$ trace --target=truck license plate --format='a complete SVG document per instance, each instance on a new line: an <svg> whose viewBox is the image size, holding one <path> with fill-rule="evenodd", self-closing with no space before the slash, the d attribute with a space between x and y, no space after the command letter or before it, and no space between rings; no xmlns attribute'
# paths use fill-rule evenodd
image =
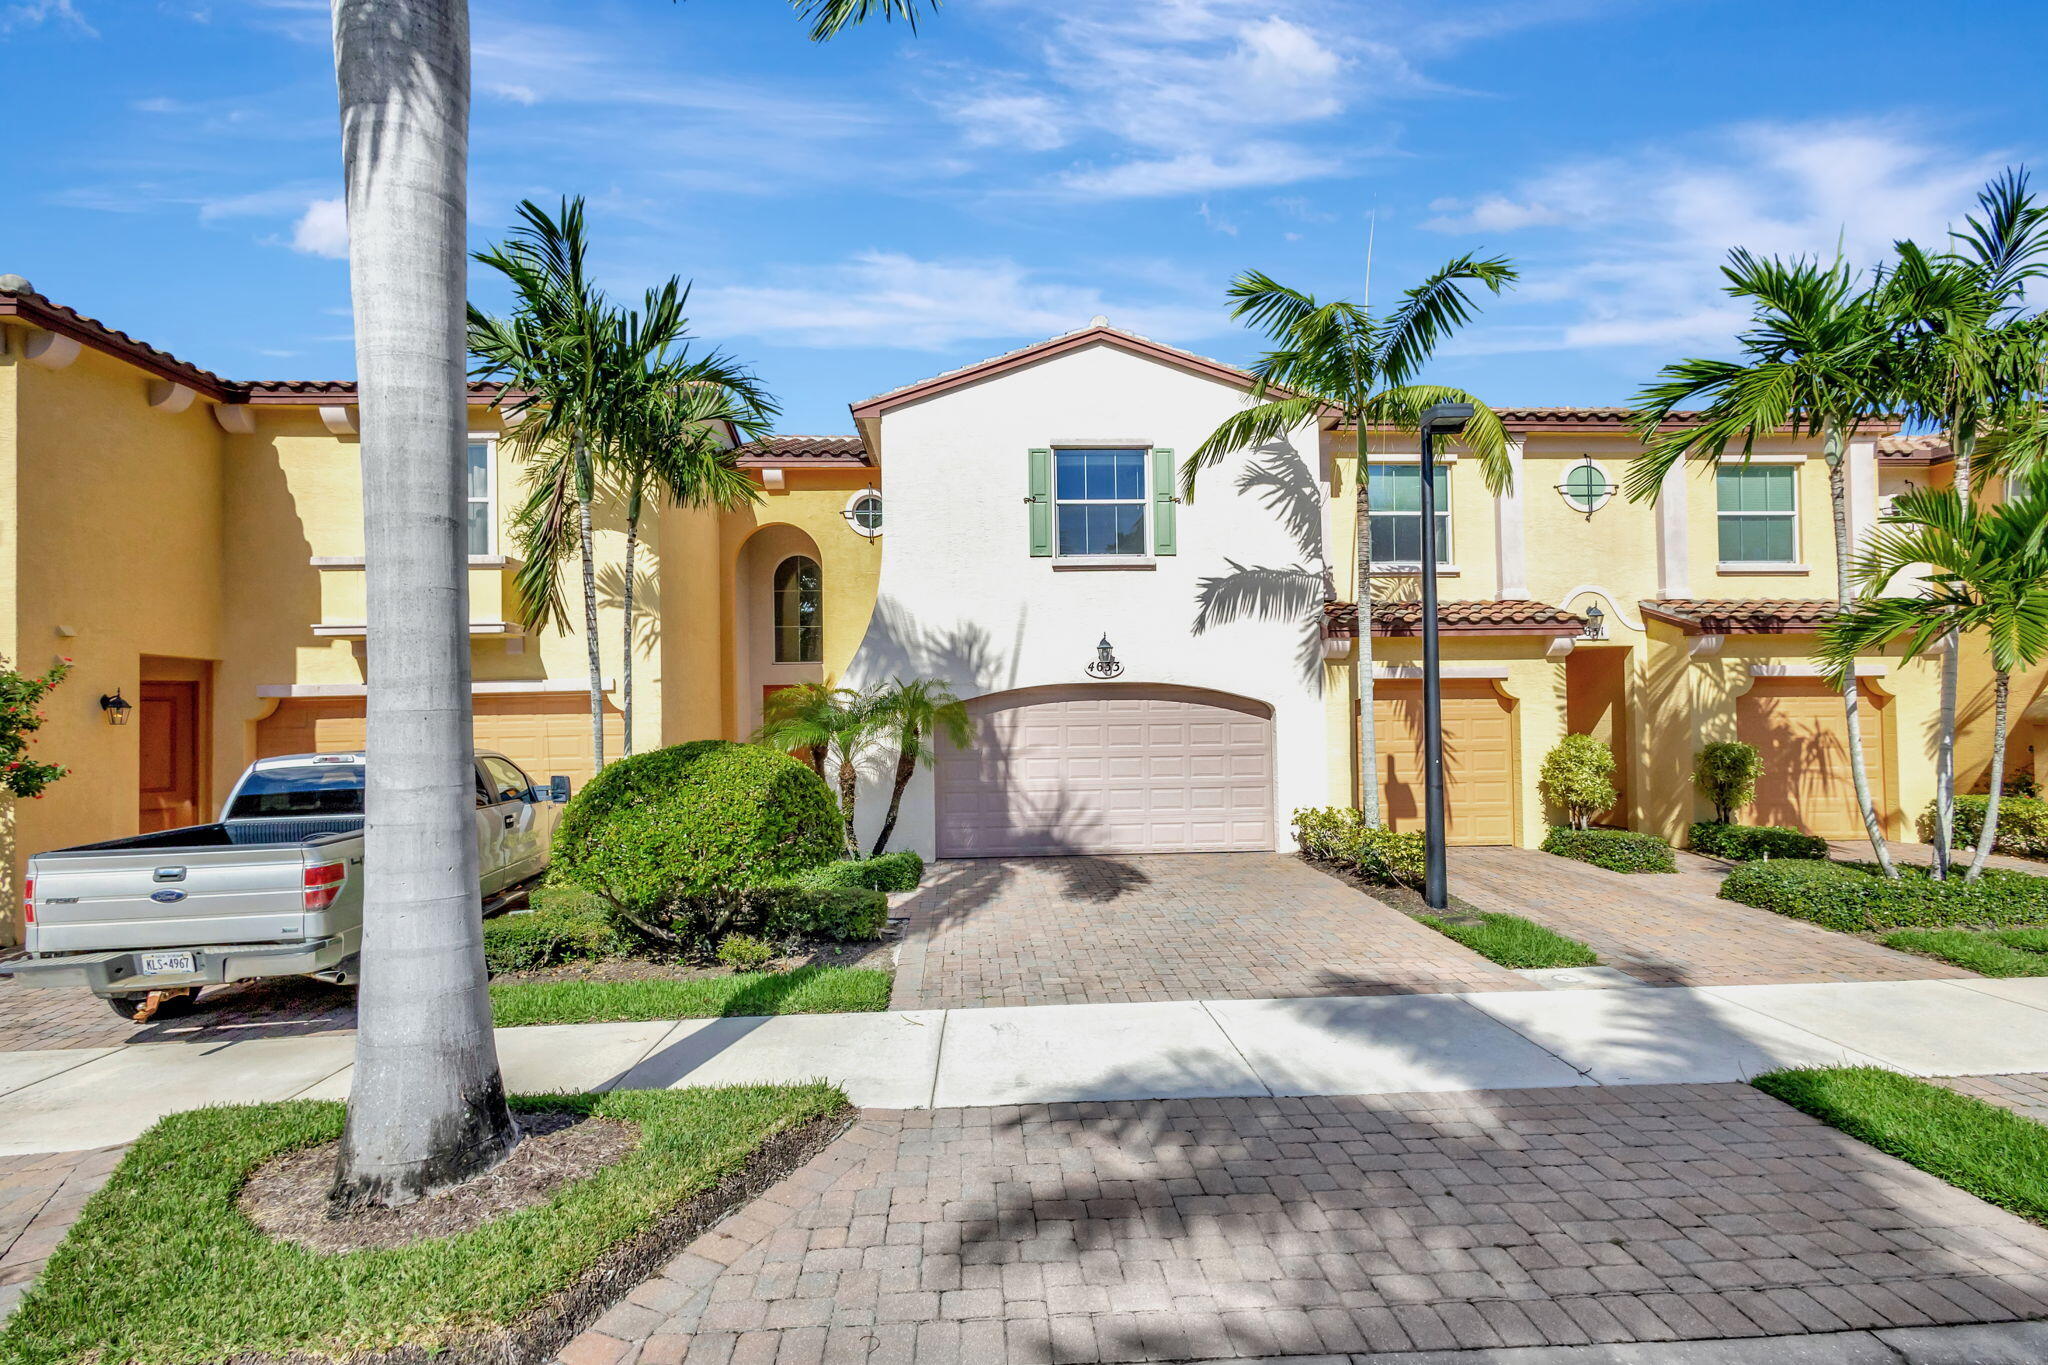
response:
<svg viewBox="0 0 2048 1365"><path fill-rule="evenodd" d="M192 952L158 952L142 954L140 958L140 972L145 975L156 974L188 974L195 971L195 958Z"/></svg>

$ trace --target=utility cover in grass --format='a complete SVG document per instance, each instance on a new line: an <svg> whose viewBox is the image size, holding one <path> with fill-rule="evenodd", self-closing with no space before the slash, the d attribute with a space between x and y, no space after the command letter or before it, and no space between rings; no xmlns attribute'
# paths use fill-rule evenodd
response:
<svg viewBox="0 0 2048 1365"><path fill-rule="evenodd" d="M338 1139L346 1116L341 1102L307 1101L201 1109L166 1117L137 1142L104 1188L92 1198L0 1334L0 1359L11 1365L198 1365L230 1358L335 1357L391 1352L452 1362L540 1360L655 1269L701 1228L806 1158L852 1114L844 1095L830 1085L814 1084L518 1097L514 1110L579 1112L637 1126L640 1141L621 1160L555 1191L551 1198L463 1233L399 1246L326 1255L259 1233L236 1203L247 1177L275 1156Z"/></svg>

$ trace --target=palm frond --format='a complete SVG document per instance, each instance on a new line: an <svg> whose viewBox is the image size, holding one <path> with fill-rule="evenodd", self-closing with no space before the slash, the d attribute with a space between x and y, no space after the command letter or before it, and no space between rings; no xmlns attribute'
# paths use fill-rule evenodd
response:
<svg viewBox="0 0 2048 1365"><path fill-rule="evenodd" d="M792 0L793 7L801 18L810 23L809 38L817 42L827 41L845 30L878 17L887 23L901 18L914 33L920 13L928 8L935 11L940 7L941 0Z"/></svg>
<svg viewBox="0 0 2048 1365"><path fill-rule="evenodd" d="M1466 287L1479 284L1497 295L1518 279L1517 271L1507 257L1479 258L1469 253L1449 261L1402 295L1401 301L1378 330L1375 357L1378 383L1398 386L1410 383L1444 338L1476 316L1477 306Z"/></svg>
<svg viewBox="0 0 2048 1365"><path fill-rule="evenodd" d="M1463 389L1439 385L1413 384L1381 391L1368 401L1365 411L1367 423L1407 431L1418 430L1424 411L1441 403L1471 403L1475 412L1462 433L1454 439L1479 461L1483 481L1491 494L1499 496L1512 490L1512 466L1508 456L1506 431L1497 413L1476 396Z"/></svg>

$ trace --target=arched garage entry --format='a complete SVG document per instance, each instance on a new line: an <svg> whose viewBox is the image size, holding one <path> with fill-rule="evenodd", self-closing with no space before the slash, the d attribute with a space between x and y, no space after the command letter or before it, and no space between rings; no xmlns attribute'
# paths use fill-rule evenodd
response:
<svg viewBox="0 0 2048 1365"><path fill-rule="evenodd" d="M965 750L941 741L936 772L936 848L941 857L1271 850L1274 844L1274 766L1271 709L1261 702L1203 689L1132 683L1029 688L970 700L975 743Z"/></svg>

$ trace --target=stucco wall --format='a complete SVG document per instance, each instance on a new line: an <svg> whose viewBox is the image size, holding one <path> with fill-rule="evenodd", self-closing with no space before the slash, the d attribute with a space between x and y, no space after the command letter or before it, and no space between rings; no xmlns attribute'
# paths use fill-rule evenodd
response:
<svg viewBox="0 0 2048 1365"><path fill-rule="evenodd" d="M1323 590L1323 470L1315 431L1304 427L1289 443L1254 455L1238 454L1203 473L1196 500L1178 508L1178 552L1143 567L1079 568L1028 555L1028 449L1063 444L1166 447L1183 459L1244 400L1240 389L1098 344L891 410L881 419L882 483L891 532L883 538L879 592L873 620L847 674L857 684L913 676L943 678L964 698L1038 685L1082 683L1096 643L1106 633L1126 670L1120 682L1178 684L1229 692L1273 707L1277 763L1276 822L1284 842L1287 812L1327 801L1329 759L1316 619ZM897 843L932 853L934 824L931 776L921 769L906 797ZM885 789L877 773L864 789L861 825L869 837L879 824ZM1300 512L1295 535L1267 499Z"/></svg>

